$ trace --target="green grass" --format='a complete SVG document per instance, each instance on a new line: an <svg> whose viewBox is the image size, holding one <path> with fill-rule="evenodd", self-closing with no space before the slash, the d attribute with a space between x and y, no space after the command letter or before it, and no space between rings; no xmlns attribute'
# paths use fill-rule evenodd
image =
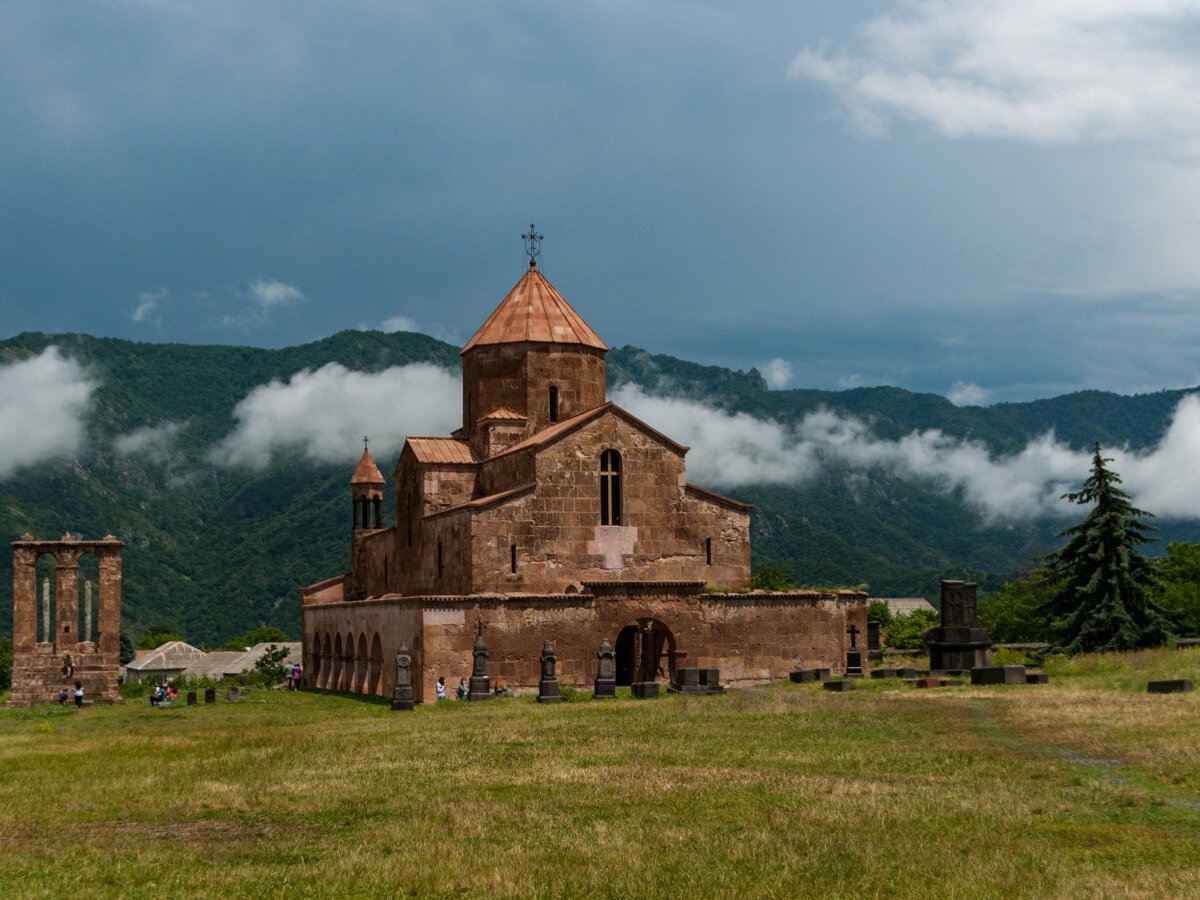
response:
<svg viewBox="0 0 1200 900"><path fill-rule="evenodd" d="M394 714L383 704L326 694L253 691L241 703L153 710L145 701L81 710L55 707L0 711L0 882L4 896L670 896L885 896L889 897L1194 896L1200 893L1200 694L1147 696L1145 677L1200 674L1200 652L1189 649L1063 662L1048 686L916 690L896 681L865 681L846 695L788 682L715 696L538 705L526 696L480 704L450 703Z"/></svg>

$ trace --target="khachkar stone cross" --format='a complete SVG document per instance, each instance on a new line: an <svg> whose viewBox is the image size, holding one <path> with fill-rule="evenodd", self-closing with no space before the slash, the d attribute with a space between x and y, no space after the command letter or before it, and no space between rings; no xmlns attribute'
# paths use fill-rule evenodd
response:
<svg viewBox="0 0 1200 900"><path fill-rule="evenodd" d="M474 661L472 674L469 684L469 691L467 699L471 701L479 701L492 699L493 695L491 690L490 679L486 671L486 662L488 655L482 632L482 620L477 624L477 632L473 650Z"/></svg>
<svg viewBox="0 0 1200 900"><path fill-rule="evenodd" d="M391 706L392 710L414 710L414 703L411 676L412 660L406 645L402 643L396 657L396 683Z"/></svg>
<svg viewBox="0 0 1200 900"><path fill-rule="evenodd" d="M604 638L597 654L598 664L597 675L594 685L594 699L610 699L615 698L615 669L614 654L609 640Z"/></svg>
<svg viewBox="0 0 1200 900"><path fill-rule="evenodd" d="M556 656L552 643L546 639L541 654L541 678L539 682L539 688L538 703L556 703L562 701L559 683L556 674Z"/></svg>
<svg viewBox="0 0 1200 900"><path fill-rule="evenodd" d="M851 677L857 676L861 677L863 673L861 658L861 653L856 646L856 639L858 634L861 633L856 624L852 623L846 633L850 635L851 643L851 647L847 654L846 674Z"/></svg>
<svg viewBox="0 0 1200 900"><path fill-rule="evenodd" d="M530 222L529 231L522 235L525 245L526 252L531 266L535 265L535 261L540 252L540 244L544 236L537 233L534 224Z"/></svg>

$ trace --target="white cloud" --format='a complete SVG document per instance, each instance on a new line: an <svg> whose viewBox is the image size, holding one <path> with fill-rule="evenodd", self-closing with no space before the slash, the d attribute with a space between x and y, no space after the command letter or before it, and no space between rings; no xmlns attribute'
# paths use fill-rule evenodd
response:
<svg viewBox="0 0 1200 900"><path fill-rule="evenodd" d="M855 473L882 468L897 477L928 482L945 493L957 493L986 520L1020 520L1049 515L1063 517L1078 515L1078 509L1060 496L1078 488L1089 472L1090 452L1069 448L1049 433L1031 441L1018 454L994 457L983 443L950 437L937 430L915 431L896 441L877 438L862 420L825 410L812 413L794 426L714 409L693 401L647 395L637 386L625 385L613 392L616 402L691 448L688 457L689 478L697 483L729 488L759 484L798 484L818 476L826 466L841 465ZM1139 454L1122 449L1105 450L1137 504L1161 516L1196 517L1200 512L1200 397L1191 394L1180 403L1164 438L1154 450Z"/></svg>
<svg viewBox="0 0 1200 900"><path fill-rule="evenodd" d="M163 459L169 456L179 433L186 427L188 423L168 421L157 425L138 428L126 434L117 436L113 442L115 451L122 456L147 456L151 458Z"/></svg>
<svg viewBox="0 0 1200 900"><path fill-rule="evenodd" d="M305 297L297 287L271 279L267 281L259 280L252 282L249 289L249 294L261 309L265 311L278 306L288 306L293 305Z"/></svg>
<svg viewBox="0 0 1200 900"><path fill-rule="evenodd" d="M409 317L397 315L386 319L379 325L379 330L387 333L404 332L420 332L419 327L415 321Z"/></svg>
<svg viewBox="0 0 1200 900"><path fill-rule="evenodd" d="M1056 0L1048 3L1025 0L976 0L966 3L943 0L906 0L893 12L878 16L862 29L863 53L854 55L809 46L794 58L789 74L826 84L835 92L855 124L866 133L882 134L893 116L926 123L948 137L1004 137L1046 143L1125 140L1158 142L1191 155L1200 147L1200 59L1194 51L1200 7L1194 0Z"/></svg>
<svg viewBox="0 0 1200 900"><path fill-rule="evenodd" d="M397 453L407 435L445 435L461 423L459 412L462 400L461 382L452 372L426 363L395 367L373 374L351 371L334 362L318 369L296 372L287 383L277 380L254 388L234 409L237 427L209 452L211 461L228 466L265 467L274 452L293 452L319 463L352 462L361 451L361 438L368 435L376 459Z"/></svg>
<svg viewBox="0 0 1200 900"><path fill-rule="evenodd" d="M970 382L956 381L946 396L949 401L958 406L981 406L987 403L989 396L989 392L978 385Z"/></svg>
<svg viewBox="0 0 1200 900"><path fill-rule="evenodd" d="M245 329L263 326L270 323L273 310L294 306L306 298L299 288L276 280L253 280L245 291L238 292L242 302L248 307L237 314L227 314L220 319L220 325Z"/></svg>
<svg viewBox="0 0 1200 900"><path fill-rule="evenodd" d="M167 298L169 291L164 287L152 292L144 291L139 294L137 301L130 315L131 320L136 323L142 323L151 317L157 310L159 302Z"/></svg>
<svg viewBox="0 0 1200 900"><path fill-rule="evenodd" d="M785 388L791 383L793 372L791 365L782 358L774 358L762 366L761 372L770 389L776 390Z"/></svg>
<svg viewBox="0 0 1200 900"><path fill-rule="evenodd" d="M53 345L32 358L0 366L0 478L7 478L20 468L37 463L57 455L74 453L83 441L91 396L97 385L77 362L63 356Z"/></svg>

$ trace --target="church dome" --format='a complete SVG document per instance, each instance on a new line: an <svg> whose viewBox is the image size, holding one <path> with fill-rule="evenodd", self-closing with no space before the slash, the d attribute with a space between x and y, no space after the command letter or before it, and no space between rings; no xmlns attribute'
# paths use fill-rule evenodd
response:
<svg viewBox="0 0 1200 900"><path fill-rule="evenodd" d="M528 342L577 345L607 351L608 347L542 274L532 260L529 269L463 348L461 354L481 345L489 345Z"/></svg>

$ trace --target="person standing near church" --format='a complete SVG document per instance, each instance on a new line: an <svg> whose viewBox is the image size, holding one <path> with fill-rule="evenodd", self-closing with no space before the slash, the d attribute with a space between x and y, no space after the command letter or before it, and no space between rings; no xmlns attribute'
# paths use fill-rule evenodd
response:
<svg viewBox="0 0 1200 900"><path fill-rule="evenodd" d="M441 701L447 699L445 680L445 676L439 676L436 686L436 700Z"/></svg>
<svg viewBox="0 0 1200 900"><path fill-rule="evenodd" d="M76 707L81 707L82 705L84 693L83 687L81 681L77 680L74 683L74 689L73 694Z"/></svg>

